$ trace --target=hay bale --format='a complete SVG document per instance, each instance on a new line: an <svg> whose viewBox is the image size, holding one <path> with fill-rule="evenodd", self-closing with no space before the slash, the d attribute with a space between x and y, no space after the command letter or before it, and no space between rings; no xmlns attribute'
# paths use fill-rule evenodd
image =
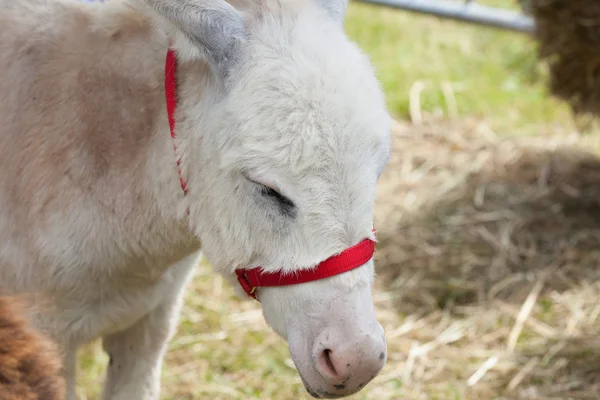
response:
<svg viewBox="0 0 600 400"><path fill-rule="evenodd" d="M600 158L589 150L597 145L598 138L573 135L539 136L514 140L499 139L483 124L456 124L430 122L421 126L398 125L393 133L393 156L380 180L375 220L379 242L376 255L378 277L379 307L393 309L399 314L400 323L386 325L390 358L394 363L412 398L449 398L445 388L452 384L464 399L594 399L600 392L600 277ZM395 317L384 312L384 322Z"/></svg>
<svg viewBox="0 0 600 400"><path fill-rule="evenodd" d="M566 100L577 114L588 114L600 116L600 0L529 0L528 10L536 22L536 29L534 34L539 43L539 57L549 62L550 80L549 84L551 93L561 99Z"/></svg>

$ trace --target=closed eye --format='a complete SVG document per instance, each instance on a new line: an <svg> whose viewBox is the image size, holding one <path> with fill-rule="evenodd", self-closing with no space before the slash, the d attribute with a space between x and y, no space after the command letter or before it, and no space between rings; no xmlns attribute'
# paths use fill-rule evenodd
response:
<svg viewBox="0 0 600 400"><path fill-rule="evenodd" d="M250 178L250 177L244 174L244 176L248 181L257 186L259 190L260 196L266 199L275 203L279 206L279 211L284 215L292 217L296 216L296 206L292 200L282 194L274 188Z"/></svg>
<svg viewBox="0 0 600 400"><path fill-rule="evenodd" d="M261 184L256 183L261 186L261 193L263 196L271 198L275 200L281 204L287 207L295 207L295 204L289 199L274 189Z"/></svg>

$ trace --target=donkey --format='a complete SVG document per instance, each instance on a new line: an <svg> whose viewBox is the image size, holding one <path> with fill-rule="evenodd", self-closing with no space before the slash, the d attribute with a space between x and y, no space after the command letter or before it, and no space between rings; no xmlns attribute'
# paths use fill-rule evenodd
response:
<svg viewBox="0 0 600 400"><path fill-rule="evenodd" d="M83 344L100 337L109 359L103 390L104 400L156 400L160 393L160 373L167 343L175 333L184 290L201 255L242 295L259 301L266 323L285 340L306 389L315 398L336 398L356 393L377 375L387 360L385 335L375 313L371 297L374 267L372 258L376 239L372 224L376 183L389 157L391 119L371 62L343 32L346 0L110 0L96 4L70 0L0 0L0 123L0 292L35 292L40 301L28 311L31 321L59 344L65 370L67 399L75 399L76 350Z"/></svg>

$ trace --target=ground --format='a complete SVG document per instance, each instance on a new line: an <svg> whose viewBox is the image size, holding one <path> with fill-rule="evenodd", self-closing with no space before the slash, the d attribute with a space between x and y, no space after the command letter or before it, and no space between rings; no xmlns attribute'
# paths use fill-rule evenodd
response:
<svg viewBox="0 0 600 400"><path fill-rule="evenodd" d="M599 148L595 131L573 119L567 106L546 95L544 66L536 61L536 44L524 35L461 24L355 3L350 6L346 29L373 59L398 124L394 127L394 155L380 183L376 221L380 242L377 253L378 277L374 297L378 314L387 334L390 359L380 375L352 399L595 399L600 397L600 254L600 188L600 161L593 150ZM235 298L231 289L203 263L188 291L179 332L171 344L163 374L163 399L308 399L284 343L264 323L258 304ZM82 399L97 399L106 358L96 342L81 352L79 392ZM510 6L513 0L498 0L486 3Z"/></svg>

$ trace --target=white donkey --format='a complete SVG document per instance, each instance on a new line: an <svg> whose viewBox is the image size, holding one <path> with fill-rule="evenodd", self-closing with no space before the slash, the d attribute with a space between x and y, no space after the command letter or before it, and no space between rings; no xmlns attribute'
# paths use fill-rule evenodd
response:
<svg viewBox="0 0 600 400"><path fill-rule="evenodd" d="M202 251L217 272L234 284L241 295L258 296L267 323L289 343L290 352L308 392L315 397L334 398L355 393L379 373L387 358L384 331L376 319L370 289L374 274L372 221L376 182L388 159L390 119L379 84L368 60L342 31L346 0L116 0L88 4L73 0L0 0L0 271L2 292L32 292L38 301L31 312L33 322L57 340L64 353L69 400L75 398L75 363L77 347L100 336L110 357L103 397L108 400L157 400L161 365L167 342L175 331L183 292Z"/></svg>

